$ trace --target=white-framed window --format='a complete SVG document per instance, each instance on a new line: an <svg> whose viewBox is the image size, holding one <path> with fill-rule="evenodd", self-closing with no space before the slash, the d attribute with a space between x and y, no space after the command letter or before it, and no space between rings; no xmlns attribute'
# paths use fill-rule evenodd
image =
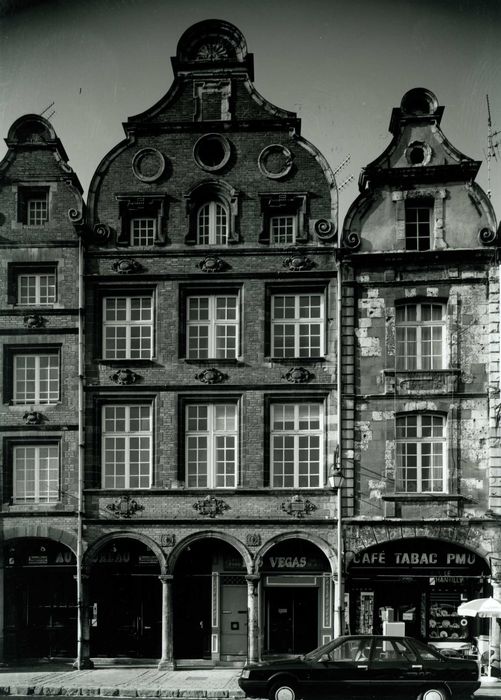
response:
<svg viewBox="0 0 501 700"><path fill-rule="evenodd" d="M18 305L46 305L56 303L56 276L55 272L20 272L17 276L17 292L16 299Z"/></svg>
<svg viewBox="0 0 501 700"><path fill-rule="evenodd" d="M188 296L187 301L187 357L193 359L217 358L234 359L238 354L239 316L238 294L228 294L226 295L216 295Z"/></svg>
<svg viewBox="0 0 501 700"><path fill-rule="evenodd" d="M228 239L229 225L229 218L227 209L221 202L215 200L204 203L198 210L196 219L197 243L201 245L225 245Z"/></svg>
<svg viewBox="0 0 501 700"><path fill-rule="evenodd" d="M273 294L271 302L271 353L273 357L318 357L324 355L324 293L319 293L309 294Z"/></svg>
<svg viewBox="0 0 501 700"><path fill-rule="evenodd" d="M323 468L323 443L324 437L323 414L323 404L315 402L303 403L271 403L270 450L271 463L270 474L270 486L277 488L315 488L323 486L324 481Z"/></svg>
<svg viewBox="0 0 501 700"><path fill-rule="evenodd" d="M25 445L14 445L13 452L13 503L50 503L59 501L59 446L55 444Z"/></svg>
<svg viewBox="0 0 501 700"><path fill-rule="evenodd" d="M446 422L444 417L436 414L412 414L396 417L397 470L396 481L396 492L411 493L443 493L447 491L446 437Z"/></svg>
<svg viewBox="0 0 501 700"><path fill-rule="evenodd" d="M270 216L270 225L271 241L272 245L285 245L294 244L296 239L296 232L297 216L293 215L282 215L278 216Z"/></svg>
<svg viewBox="0 0 501 700"><path fill-rule="evenodd" d="M26 207L27 225L34 226L40 226L45 224L48 220L48 207L47 196L44 194L29 196L26 201Z"/></svg>
<svg viewBox="0 0 501 700"><path fill-rule="evenodd" d="M432 208L431 204L423 203L422 204L414 203L405 205L405 232L406 250L414 250L416 251L429 250L431 246L431 230Z"/></svg>
<svg viewBox="0 0 501 700"><path fill-rule="evenodd" d="M233 488L237 486L238 478L238 409L237 403L224 403L205 403L187 404L185 408L185 468L186 486L194 488Z"/></svg>
<svg viewBox="0 0 501 700"><path fill-rule="evenodd" d="M403 370L421 370L444 369L446 365L445 325L446 311L445 303L438 303L427 302L423 303L404 304L396 306L396 368Z"/></svg>
<svg viewBox="0 0 501 700"><path fill-rule="evenodd" d="M60 390L60 365L58 353L43 353L39 354L29 353L17 354L13 354L13 403L18 404L53 404L59 402Z"/></svg>
<svg viewBox="0 0 501 700"><path fill-rule="evenodd" d="M151 295L139 295L137 296L111 296L103 298L103 354L105 359L151 359L153 352L153 299Z"/></svg>
<svg viewBox="0 0 501 700"><path fill-rule="evenodd" d="M151 246L155 244L157 220L153 217L139 217L135 218L132 218L130 222L131 232L130 244L133 246Z"/></svg>
<svg viewBox="0 0 501 700"><path fill-rule="evenodd" d="M102 488L119 489L150 488L152 479L152 405L128 405L119 404L102 406Z"/></svg>

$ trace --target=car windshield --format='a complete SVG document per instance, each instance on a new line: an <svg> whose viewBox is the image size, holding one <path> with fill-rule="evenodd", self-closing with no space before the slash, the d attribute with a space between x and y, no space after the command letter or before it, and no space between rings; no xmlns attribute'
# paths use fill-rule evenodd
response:
<svg viewBox="0 0 501 700"><path fill-rule="evenodd" d="M413 640L413 643L422 659L430 660L443 658L439 650L436 650L428 645L418 640Z"/></svg>
<svg viewBox="0 0 501 700"><path fill-rule="evenodd" d="M323 656L328 656L330 661L337 662L350 662L368 660L372 637L341 637L334 641L320 647L305 655L305 660L318 660Z"/></svg>

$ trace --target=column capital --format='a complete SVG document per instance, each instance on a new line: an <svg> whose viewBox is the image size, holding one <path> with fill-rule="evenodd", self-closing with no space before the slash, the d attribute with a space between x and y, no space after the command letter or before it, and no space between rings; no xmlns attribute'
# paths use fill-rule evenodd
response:
<svg viewBox="0 0 501 700"><path fill-rule="evenodd" d="M158 579L163 583L172 583L174 576L171 574L162 574L158 576Z"/></svg>
<svg viewBox="0 0 501 700"><path fill-rule="evenodd" d="M254 584L259 582L261 578L261 574L246 574L245 577L246 581Z"/></svg>

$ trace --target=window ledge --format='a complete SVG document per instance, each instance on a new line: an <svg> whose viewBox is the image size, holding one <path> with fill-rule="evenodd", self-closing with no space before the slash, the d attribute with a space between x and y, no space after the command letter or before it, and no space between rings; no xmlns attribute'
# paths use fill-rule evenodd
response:
<svg viewBox="0 0 501 700"><path fill-rule="evenodd" d="M43 512L51 512L55 511L62 512L74 513L76 509L72 506L67 506L58 501L59 502L47 503L27 503L3 504L2 511L18 514L22 513Z"/></svg>
<svg viewBox="0 0 501 700"><path fill-rule="evenodd" d="M395 393L399 395L441 393L457 392L460 373L460 368L420 370L412 370L388 369L383 369L384 379L385 393Z"/></svg>
<svg viewBox="0 0 501 700"><path fill-rule="evenodd" d="M267 362L270 362L282 365L288 365L295 364L293 365L308 364L323 363L327 361L326 356L310 357L286 357L288 358L267 356L263 359Z"/></svg>
<svg viewBox="0 0 501 700"><path fill-rule="evenodd" d="M120 359L105 358L99 357L101 358L95 358L94 362L105 365L118 366L123 366L138 365L140 366L157 364L157 357L147 358L118 358Z"/></svg>
<svg viewBox="0 0 501 700"><path fill-rule="evenodd" d="M244 364L242 356L237 358L203 358L199 359L193 358L181 358L181 360L187 364L194 365L200 364L203 365L231 365L235 366Z"/></svg>
<svg viewBox="0 0 501 700"><path fill-rule="evenodd" d="M451 501L461 502L470 500L466 496L459 494L435 493L421 493L413 494L404 493L400 494L386 494L382 496L382 501L395 502L427 502L434 501L438 502Z"/></svg>

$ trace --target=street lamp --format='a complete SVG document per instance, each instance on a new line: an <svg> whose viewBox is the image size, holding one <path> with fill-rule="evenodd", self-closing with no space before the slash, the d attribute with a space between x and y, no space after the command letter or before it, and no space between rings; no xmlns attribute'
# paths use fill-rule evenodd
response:
<svg viewBox="0 0 501 700"><path fill-rule="evenodd" d="M328 479L329 486L336 491L337 499L337 580L335 590L335 609L334 632L335 637L341 636L343 629L344 606L343 595L343 561L344 557L343 546L343 534L342 529L343 525L342 518L342 486L344 477L339 462L338 453L336 453L334 464Z"/></svg>

